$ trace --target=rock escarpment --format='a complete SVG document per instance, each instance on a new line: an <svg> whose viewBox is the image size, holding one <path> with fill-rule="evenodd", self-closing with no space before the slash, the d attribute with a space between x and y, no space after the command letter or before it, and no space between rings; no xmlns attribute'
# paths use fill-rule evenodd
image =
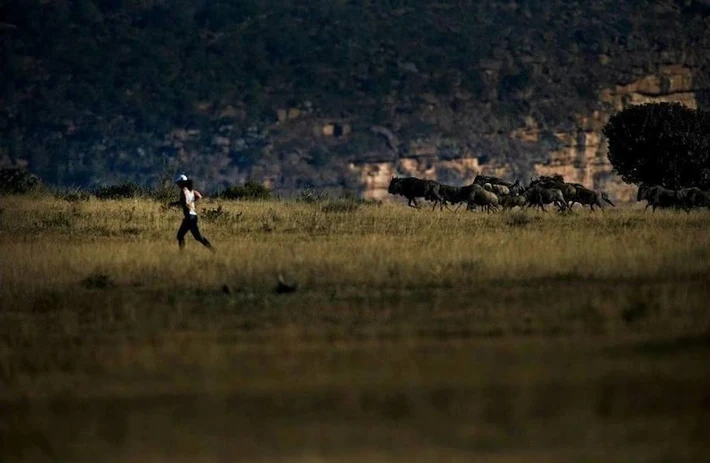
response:
<svg viewBox="0 0 710 463"><path fill-rule="evenodd" d="M283 195L296 194L305 187L359 192L367 197L382 197L385 178L394 172L435 178L448 183L466 183L479 171L527 181L538 174L557 172L594 188L608 188L618 200L628 197L628 190L612 175L600 130L611 113L625 106L650 101L679 101L691 107L710 108L710 2L704 0L642 2L626 0L537 0L430 2L268 2L186 1L178 8L168 2L59 2L7 0L0 9L6 27L0 28L2 62L7 64L0 76L0 166L25 166L51 184L89 186L128 181L151 185L165 173L188 170L205 189L252 180L266 183Z"/></svg>
<svg viewBox="0 0 710 463"><path fill-rule="evenodd" d="M686 66L670 64L659 67L658 73L650 74L626 84L605 88L599 94L599 109L583 114L574 114L574 123L570 130L552 132L557 147L549 151L545 160L533 164L528 177L544 175L561 174L569 181L584 184L592 188L605 190L618 201L632 201L635 193L635 186L626 184L615 174L607 158L607 145L602 130L610 115L630 105L658 102L677 102L694 109L698 107L697 92L706 90L703 79L695 77L692 69ZM431 143L428 150L419 148L407 150L414 155L404 156L392 161L378 162L352 163L350 169L357 173L363 186L363 197L370 199L381 199L387 196L386 189L391 177L397 175L409 175L457 184L467 184L479 173L500 176L512 180L521 176L516 166L506 162L504 156L490 156L488 161L481 163L476 152L467 152L457 159L442 159L438 157L436 143ZM506 135L511 139L526 144L535 144L540 142L543 130L534 118L528 117L522 127L511 131Z"/></svg>

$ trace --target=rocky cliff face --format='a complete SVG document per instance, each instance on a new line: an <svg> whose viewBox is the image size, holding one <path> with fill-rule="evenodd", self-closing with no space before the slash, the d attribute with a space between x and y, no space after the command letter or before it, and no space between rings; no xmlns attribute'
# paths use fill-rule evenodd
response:
<svg viewBox="0 0 710 463"><path fill-rule="evenodd" d="M533 163L533 176L560 174L569 181L584 184L592 188L606 191L618 202L633 201L635 193L635 186L626 184L615 174L607 158L606 141L601 130L612 113L631 105L659 102L677 102L694 109L698 106L695 92L704 89L702 80L695 77L692 69L686 66L670 64L660 67L657 73L647 75L629 83L603 89L598 96L600 109L583 114L574 114L574 125L567 131L552 132L558 148L549 151L546 161ZM515 167L501 159L481 164L475 152L465 152L459 159L438 159L436 142L431 142L428 149L414 148L408 150L412 154L387 162L367 162L350 164L350 169L357 174L363 187L363 196L368 199L382 199L387 197L387 187L392 176L398 175L415 176L455 184L469 184L478 173L500 176L512 180L517 174ZM508 132L508 138L527 144L538 143L542 136L540 124L533 118L527 117L523 127Z"/></svg>
<svg viewBox="0 0 710 463"><path fill-rule="evenodd" d="M169 2L101 2L89 0L82 3L10 0L0 6L0 13L10 27L0 28L0 60L7 64L0 76L0 166L25 166L51 184L92 186L128 181L151 185L165 172L188 171L207 189L253 180L265 183L283 195L296 194L305 187L356 192L368 198L383 198L391 174L415 175L453 184L468 183L479 171L527 181L536 175L556 173L591 187L606 189L619 201L630 197L630 190L611 173L601 129L611 113L629 105L655 101L677 101L692 107L710 108L710 1L698 0L644 2L616 0L538 0L430 2L425 0L401 2L249 2L251 14L229 1L185 1L178 9Z"/></svg>

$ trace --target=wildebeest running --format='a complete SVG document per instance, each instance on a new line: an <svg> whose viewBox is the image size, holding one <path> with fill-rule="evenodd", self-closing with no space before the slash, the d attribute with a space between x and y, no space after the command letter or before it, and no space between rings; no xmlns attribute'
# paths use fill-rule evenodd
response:
<svg viewBox="0 0 710 463"><path fill-rule="evenodd" d="M408 206L418 208L416 198L424 198L435 202L435 206L443 200L440 194L440 183L430 180L425 180L412 177L398 178L400 177L393 177L388 188L388 193L390 194L403 196L408 199Z"/></svg>

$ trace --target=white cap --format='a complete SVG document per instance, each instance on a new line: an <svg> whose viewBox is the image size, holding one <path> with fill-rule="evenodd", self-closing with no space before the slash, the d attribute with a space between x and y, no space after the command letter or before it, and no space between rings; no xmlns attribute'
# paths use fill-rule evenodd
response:
<svg viewBox="0 0 710 463"><path fill-rule="evenodd" d="M183 182L188 180L188 177L184 174L179 174L175 179L175 183Z"/></svg>

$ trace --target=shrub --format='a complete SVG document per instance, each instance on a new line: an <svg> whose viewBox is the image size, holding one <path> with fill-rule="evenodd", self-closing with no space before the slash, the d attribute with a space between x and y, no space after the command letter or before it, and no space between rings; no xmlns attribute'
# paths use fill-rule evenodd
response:
<svg viewBox="0 0 710 463"><path fill-rule="evenodd" d="M241 212L235 215L226 210L223 209L222 205L220 205L216 208L209 208L204 210L201 215L205 220L213 222L220 221L230 221L234 219L238 219L243 213Z"/></svg>
<svg viewBox="0 0 710 463"><path fill-rule="evenodd" d="M265 186L257 182L247 182L242 186L236 186L228 187L218 195L220 197L224 199L235 200L266 200L270 199L270 190Z"/></svg>
<svg viewBox="0 0 710 463"><path fill-rule="evenodd" d="M99 199L118 199L133 198L141 195L141 189L135 182L126 182L121 184L99 187L92 192L94 196Z"/></svg>
<svg viewBox="0 0 710 463"><path fill-rule="evenodd" d="M42 184L38 176L29 173L26 169L14 167L12 168L4 168L0 169L0 194L22 194L40 189Z"/></svg>
<svg viewBox="0 0 710 463"><path fill-rule="evenodd" d="M678 103L661 103L632 106L612 116L603 131L609 142L609 159L617 173L628 183L643 183L662 186L673 189L688 187L710 188L710 113L690 109Z"/></svg>
<svg viewBox="0 0 710 463"><path fill-rule="evenodd" d="M171 174L167 173L163 173L159 177L156 186L154 186L147 191L148 196L157 201L163 203L174 201L178 194Z"/></svg>
<svg viewBox="0 0 710 463"><path fill-rule="evenodd" d="M319 203L328 200L329 196L325 191L317 189L313 187L307 187L302 190L298 198L299 201L311 204Z"/></svg>

